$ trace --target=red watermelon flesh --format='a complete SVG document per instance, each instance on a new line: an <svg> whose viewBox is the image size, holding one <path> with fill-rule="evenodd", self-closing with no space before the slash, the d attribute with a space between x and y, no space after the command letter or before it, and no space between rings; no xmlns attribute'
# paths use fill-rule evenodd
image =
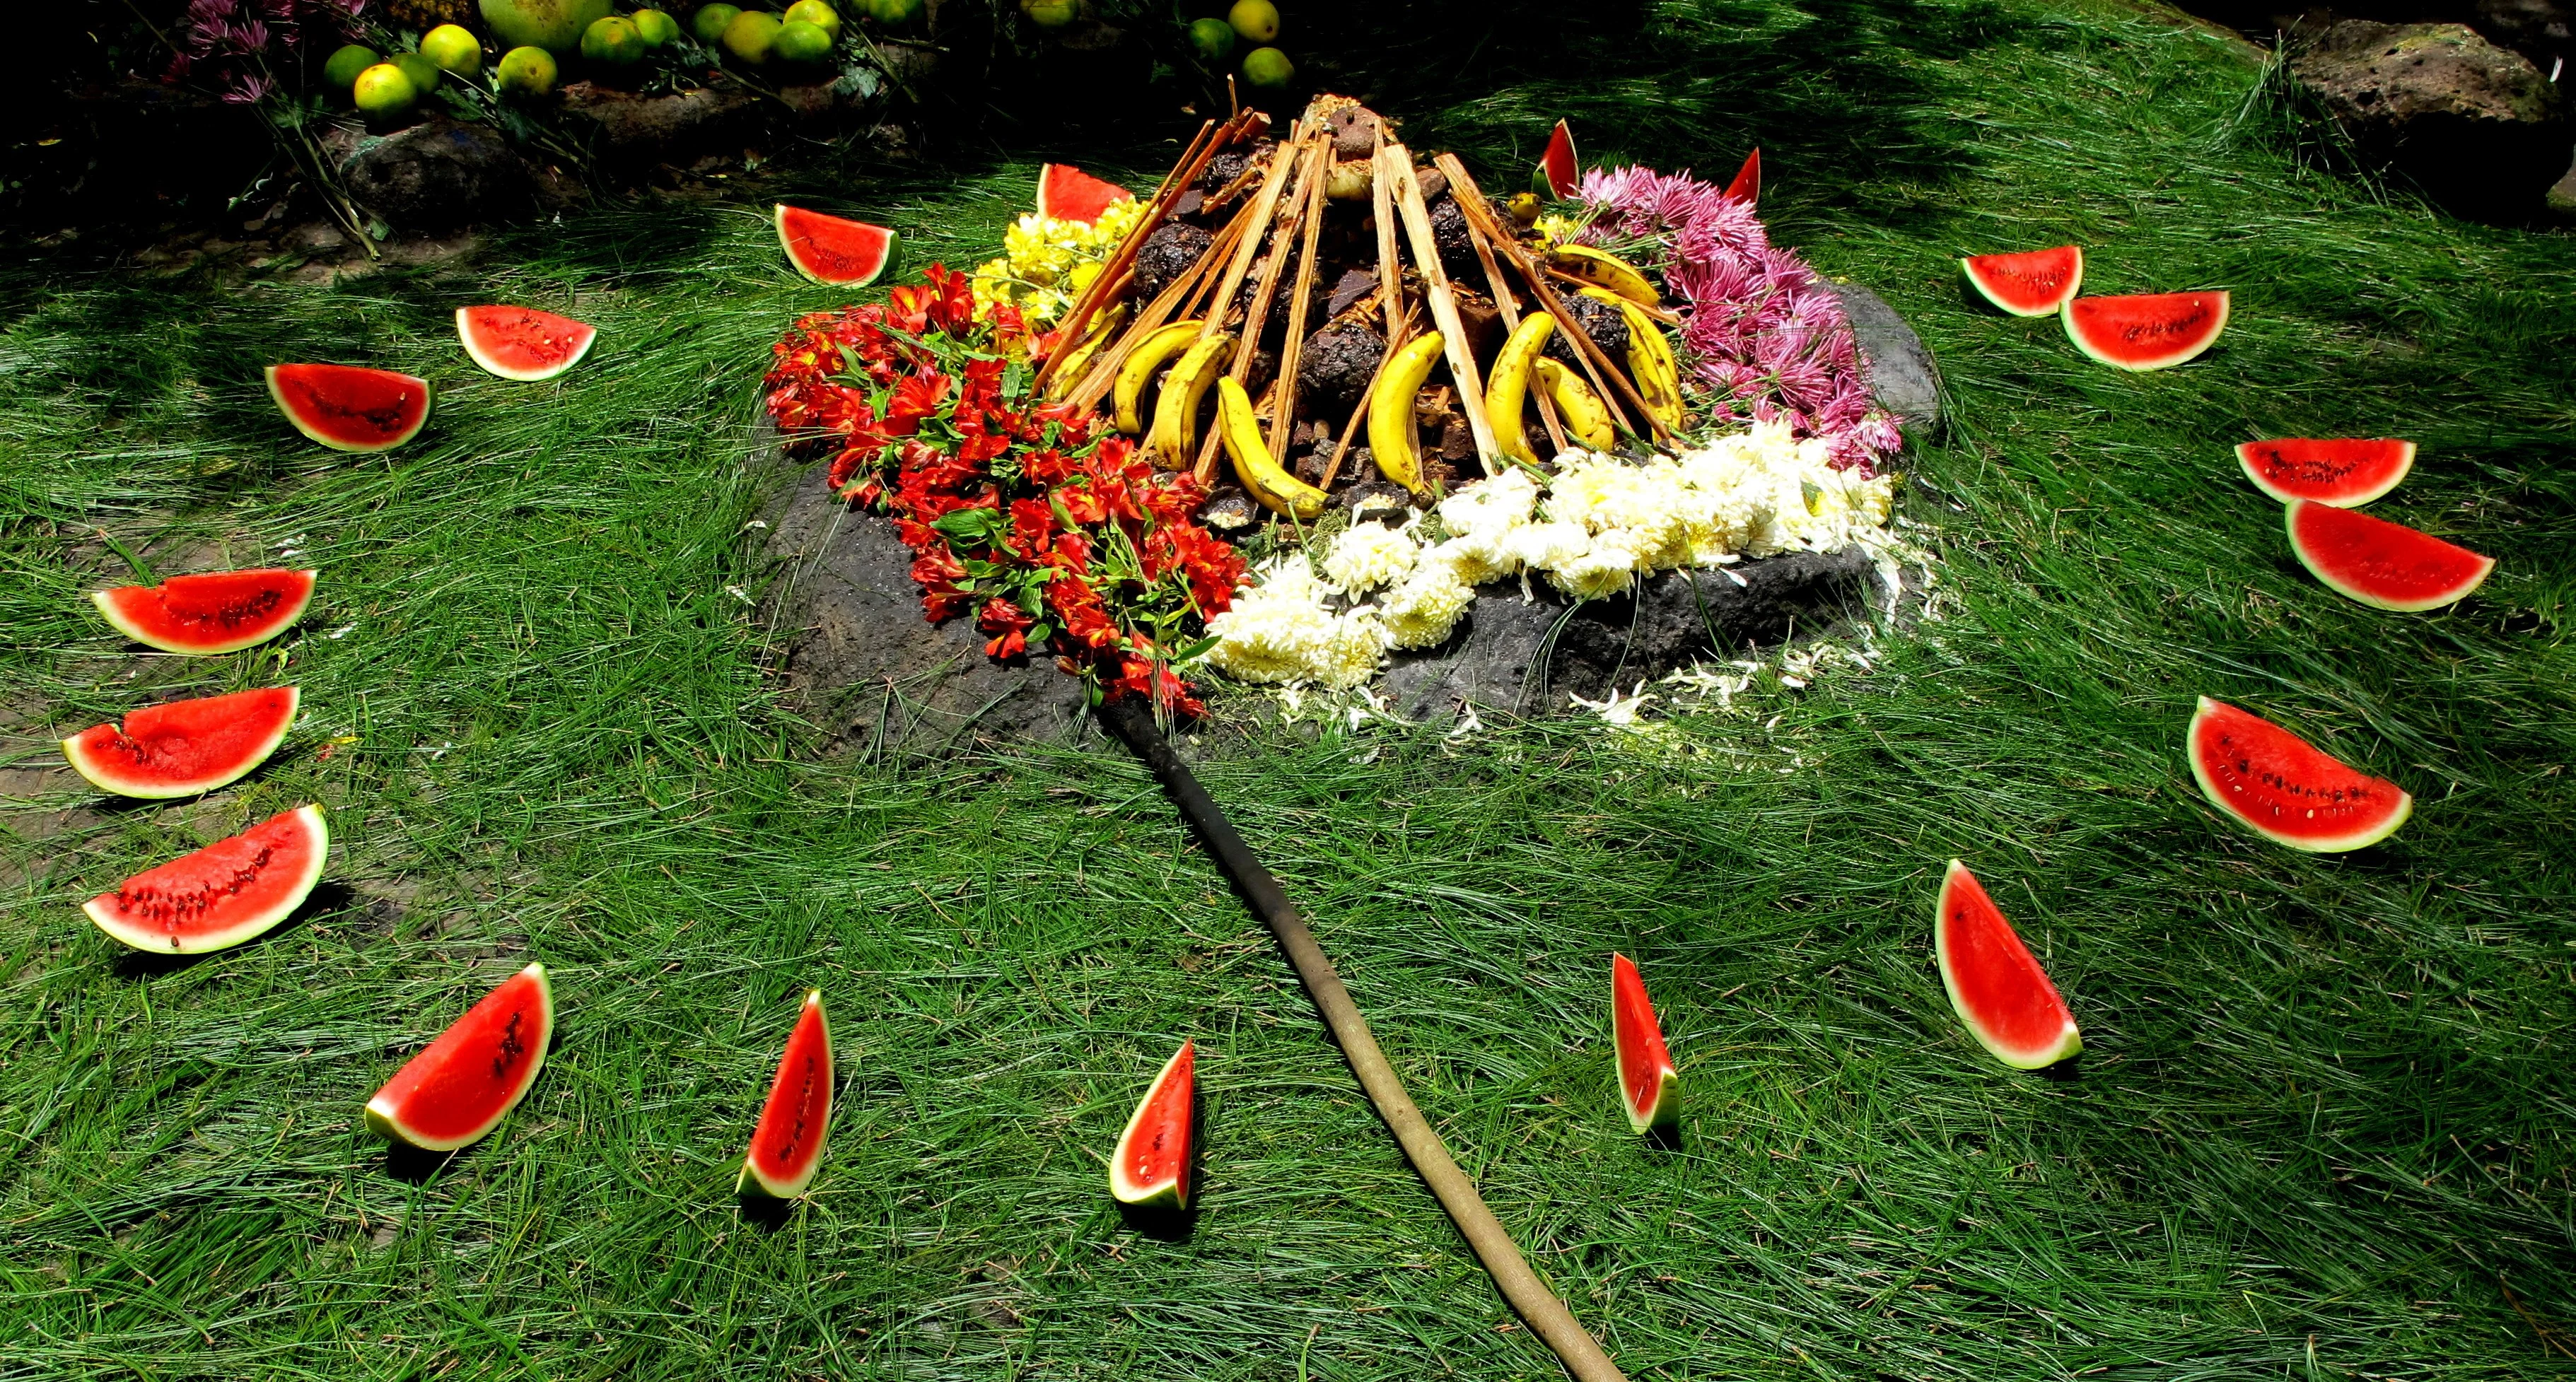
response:
<svg viewBox="0 0 2576 1382"><path fill-rule="evenodd" d="M2203 696L2187 732L2187 755L2194 777L2208 799L2257 833L2291 848L2309 852L2340 852L2366 847L2391 835L2411 815L2412 797L2393 783L2357 771L2268 720Z"/></svg>
<svg viewBox="0 0 2576 1382"><path fill-rule="evenodd" d="M268 758L282 742L296 714L299 698L296 687L279 687L166 703L134 711L120 724L101 724L63 741L65 756L81 775L105 791L136 798L173 798L206 792L238 780Z"/></svg>
<svg viewBox="0 0 2576 1382"><path fill-rule="evenodd" d="M778 237L793 267L812 281L829 286L852 287L873 282L892 259L899 238L889 229L779 204L774 208Z"/></svg>
<svg viewBox="0 0 2576 1382"><path fill-rule="evenodd" d="M2079 292L2083 271L2083 257L2080 247L2070 245L2034 251L1968 257L1961 261L1967 280L1986 301L2006 312L2019 317L2044 317L2058 312Z"/></svg>
<svg viewBox="0 0 2576 1382"><path fill-rule="evenodd" d="M1561 200L1573 198L1579 190L1579 167L1576 152L1567 122L1561 118L1555 125L1541 159L1534 169L1532 187L1540 196Z"/></svg>
<svg viewBox="0 0 2576 1382"><path fill-rule="evenodd" d="M2411 528L2345 508L2295 499L2287 506L2286 525L2296 556L2319 580L2348 598L2383 609L2413 612L2444 607L2474 592L2494 569L2494 560Z"/></svg>
<svg viewBox="0 0 2576 1382"><path fill-rule="evenodd" d="M1108 1171L1113 1198L1128 1205L1186 1210L1188 1201L1194 1086L1194 1042L1187 1042L1170 1058L1131 1116L1115 1148Z"/></svg>
<svg viewBox="0 0 2576 1382"><path fill-rule="evenodd" d="M1087 174L1070 165L1049 163L1042 168L1037 187L1037 210L1041 215L1057 220L1090 224L1112 204L1133 200L1132 194L1124 188Z"/></svg>
<svg viewBox="0 0 2576 1382"><path fill-rule="evenodd" d="M253 646L277 635L301 617L313 594L318 571L261 568L173 577L159 586L128 586L93 592L91 598L105 620L123 635L163 651L191 655L215 655Z"/></svg>
<svg viewBox="0 0 2576 1382"><path fill-rule="evenodd" d="M366 1125L381 1136L428 1152L460 1150L488 1134L528 1092L545 1062L554 1019L554 1004L543 964L531 964L486 995L428 1046L414 1056L369 1100L365 1108Z"/></svg>
<svg viewBox="0 0 2576 1382"><path fill-rule="evenodd" d="M164 954L200 954L240 944L271 930L302 904L320 878L327 857L328 833L320 807L309 805L284 812L246 831L127 879L117 892L92 899L83 908L101 930L134 949Z"/></svg>
<svg viewBox="0 0 2576 1382"><path fill-rule="evenodd" d="M309 439L337 450L368 453L390 450L414 438L426 424L431 408L431 389L426 380L393 371L331 364L285 364L266 367L268 390L289 421Z"/></svg>
<svg viewBox="0 0 2576 1382"><path fill-rule="evenodd" d="M597 338L596 328L566 317L536 309L495 305L457 308L456 319L461 343L474 362L489 373L511 380L534 382L554 378L580 361Z"/></svg>
<svg viewBox="0 0 2576 1382"><path fill-rule="evenodd" d="M2070 339L2087 355L2099 362L2129 371L2145 371L2178 365L2197 357L2215 343L2229 316L2230 298L2226 291L2143 295L2076 297L2066 302L2062 315Z"/></svg>
<svg viewBox="0 0 2576 1382"><path fill-rule="evenodd" d="M1961 861L1949 862L1936 903L1936 956L1944 987L1956 1011L1973 1036L1997 1059L2016 1069L2041 1069L2081 1052L2081 1034L2068 1008L2043 969L1975 877Z"/></svg>
<svg viewBox="0 0 2576 1382"><path fill-rule="evenodd" d="M2360 507L2386 494L2409 474L2417 450L2414 442L2391 439L2281 439L2240 443L2235 450L2244 473L2259 490L2284 503L2302 500L2338 507Z"/></svg>
<svg viewBox="0 0 2576 1382"><path fill-rule="evenodd" d="M832 1103L834 1064L819 990L809 992L772 1084L736 1186L738 1196L794 1199L806 1193L820 1165Z"/></svg>
<svg viewBox="0 0 2576 1382"><path fill-rule="evenodd" d="M1761 163L1759 147L1752 150L1725 192L1725 196L1751 205L1758 202L1761 185Z"/></svg>
<svg viewBox="0 0 2576 1382"><path fill-rule="evenodd" d="M1678 1075L1668 1051L1640 973L1626 956L1613 952L1613 1037L1623 1104L1633 1131L1640 1133L1678 1126L1680 1104Z"/></svg>

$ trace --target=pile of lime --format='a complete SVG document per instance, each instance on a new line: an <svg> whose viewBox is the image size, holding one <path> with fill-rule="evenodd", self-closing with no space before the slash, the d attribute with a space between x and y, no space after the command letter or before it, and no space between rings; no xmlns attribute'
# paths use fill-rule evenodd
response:
<svg viewBox="0 0 2576 1382"><path fill-rule="evenodd" d="M1273 0L1235 0L1224 18L1203 17L1188 24L1187 40L1198 59L1211 70L1223 70L1240 44L1254 44L1241 60L1239 72L1248 85L1267 92L1285 89L1294 79L1296 68L1284 52L1273 44L1281 31L1281 15Z"/></svg>
<svg viewBox="0 0 2576 1382"><path fill-rule="evenodd" d="M737 62L760 68L774 61L791 66L817 67L832 60L844 26L843 18L828 0L795 0L782 14L725 3L703 4L692 17L691 30L701 42L721 49ZM921 8L921 0L861 0L860 12L867 17L890 25L908 21Z"/></svg>

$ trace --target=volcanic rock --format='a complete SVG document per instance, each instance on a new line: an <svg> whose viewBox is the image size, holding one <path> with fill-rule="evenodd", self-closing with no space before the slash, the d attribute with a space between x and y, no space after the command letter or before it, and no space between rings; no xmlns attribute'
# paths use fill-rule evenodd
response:
<svg viewBox="0 0 2576 1382"><path fill-rule="evenodd" d="M1618 307L1582 293L1566 293L1561 296L1568 312L1584 330L1585 334L1615 362L1624 362L1631 342L1625 317ZM1572 345L1560 330L1551 332L1542 354L1567 366L1579 369L1580 365Z"/></svg>
<svg viewBox="0 0 2576 1382"><path fill-rule="evenodd" d="M459 124L439 117L360 145L340 168L352 200L389 224L407 230L445 230L528 211L536 199L535 174L497 131L485 126Z"/></svg>
<svg viewBox="0 0 2576 1382"><path fill-rule="evenodd" d="M1140 300L1149 301L1188 270L1211 247L1213 237L1207 230L1184 222L1171 221L1155 229L1139 248L1133 266L1137 281L1136 292Z"/></svg>
<svg viewBox="0 0 2576 1382"><path fill-rule="evenodd" d="M2571 144L2565 105L2556 88L2527 58L2490 43L2462 24L2387 24L2361 20L2344 20L2295 34L2290 70L2321 98L2363 154L2404 171L2446 206L2477 214L2513 214L2536 209L2544 191L2564 168Z"/></svg>

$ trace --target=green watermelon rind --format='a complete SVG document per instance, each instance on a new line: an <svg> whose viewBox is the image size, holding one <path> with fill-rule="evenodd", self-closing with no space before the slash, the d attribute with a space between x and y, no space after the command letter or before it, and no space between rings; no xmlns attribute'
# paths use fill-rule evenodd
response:
<svg viewBox="0 0 2576 1382"><path fill-rule="evenodd" d="M1559 200L1573 197L1578 189L1579 175L1579 162L1567 122L1561 118L1552 129L1548 142L1533 170L1532 191L1544 200ZM1563 151L1566 174L1561 184L1551 165L1561 147Z"/></svg>
<svg viewBox="0 0 2576 1382"><path fill-rule="evenodd" d="M817 285L840 288L858 288L874 283L892 263L900 249L900 237L895 231L780 203L774 207L773 223L782 249L790 264L799 274ZM882 251L876 264L866 274L845 279L830 278L811 269L800 254L788 228L791 213L815 217L825 222L848 225L875 232L883 236Z"/></svg>
<svg viewBox="0 0 2576 1382"><path fill-rule="evenodd" d="M422 394L421 415L408 429L384 441L356 442L331 435L300 415L278 384L280 372L294 366L270 365L265 368L266 385L272 399L289 422L309 440L331 449L354 454L376 454L392 450L416 438L426 427L435 411L435 391L426 379L395 371L349 366L340 367L393 376L418 386Z"/></svg>
<svg viewBox="0 0 2576 1382"><path fill-rule="evenodd" d="M1110 1193L1118 1203L1137 1208L1185 1210L1188 1200L1189 1155L1183 1155L1171 1177L1145 1185L1128 1179L1125 1173L1129 1149L1169 1080L1175 1079L1185 1060L1192 1060L1190 1072L1183 1077L1194 1081L1194 1041L1185 1041L1163 1067L1137 1104L1114 1147L1107 1171Z"/></svg>
<svg viewBox="0 0 2576 1382"><path fill-rule="evenodd" d="M2006 300L1978 273L1978 260L2008 257L2003 255L1970 256L1959 259L1965 281L1988 304L2012 316L2033 320L2058 315L2080 292L2084 270L2084 262L2081 247L2070 245L2032 253L2047 253L2059 249L2070 251L2075 255L2074 271L2066 285L2054 299L2045 305L2028 307Z"/></svg>
<svg viewBox="0 0 2576 1382"><path fill-rule="evenodd" d="M735 1185L736 1196L745 1200L791 1201L805 1196L819 1172L828 1139L828 1125L834 1102L829 1082L832 1065L832 1049L828 1021L824 1015L821 990L809 990L782 1057L780 1067L755 1128L751 1150L747 1151ZM779 1180L759 1168L756 1157L760 1128L766 1125L772 1113L778 1111L784 1092L779 1083L791 1068L809 1011L817 1026L827 1078L823 1107L824 1129L816 1134L803 1169L792 1176Z"/></svg>
<svg viewBox="0 0 2576 1382"><path fill-rule="evenodd" d="M2266 495L2284 504L2303 501L2343 508L2357 508L2368 504L2390 492L2409 475L2417 453L2416 442L2394 439L2372 439L2391 441L2404 448L2394 469L2375 485L2328 494L2300 494L2284 489L2270 477L2257 459L2258 449L2300 439L2275 439L2240 443L2235 447L2235 454L2249 482Z"/></svg>
<svg viewBox="0 0 2576 1382"><path fill-rule="evenodd" d="M231 784L259 767L284 743L300 707L300 689L290 686L281 688L287 695L285 710L275 727L245 758L224 772L185 781L149 781L118 773L116 766L93 757L82 745L82 740L100 726L62 740L65 757L77 773L104 792L135 799L164 800L199 795Z"/></svg>
<svg viewBox="0 0 2576 1382"><path fill-rule="evenodd" d="M2416 599L2397 599L2361 587L2328 569L2309 547L2302 534L2300 520L2309 509L2336 510L2337 506L2295 499L2285 506L2284 524L2294 555L2317 580L2344 597L2374 608L2396 612L2420 613L2447 607L2475 592L2495 569L2495 560L2398 524L2353 513L2354 519L2369 519L2446 546L2476 559L2475 573L2446 589Z"/></svg>
<svg viewBox="0 0 2576 1382"><path fill-rule="evenodd" d="M2227 710L2259 720L2250 713L2205 696L2200 697L2186 733L2186 760L2194 779L2207 799L2224 814L2267 840L2304 853L2341 853L2366 848L2386 839L2411 818L2413 799L2410 792L2379 780L2397 792L2397 800L2385 818L2340 837L2304 837L2270 829L2231 802L2205 767L2200 740L2204 727L2214 712ZM2332 760L2357 775L2369 776L2336 760ZM2290 732L2275 725L2285 736Z"/></svg>
<svg viewBox="0 0 2576 1382"><path fill-rule="evenodd" d="M470 359L480 368L497 377L516 382L543 382L559 376L579 364L599 338L597 330L585 323L573 323L583 326L588 333L568 355L551 366L533 370L513 369L488 354L476 338L473 314L492 305L477 307L461 307L456 310L455 318L460 342Z"/></svg>
<svg viewBox="0 0 2576 1382"><path fill-rule="evenodd" d="M2071 295L2058 313L2068 338L2083 354L2099 363L2129 372L2145 372L2173 367L2197 358L2217 342L2232 315L2232 294L2226 290L2214 290L2208 294L2217 298L2217 317L2205 337L2187 348L2159 357L2133 362L2113 356L2086 339L2077 326L2077 308L2080 302L2102 300ZM2107 297L2149 298L2194 296L2194 293L2103 295Z"/></svg>
<svg viewBox="0 0 2576 1382"><path fill-rule="evenodd" d="M318 581L318 569L304 569L295 573L306 577L305 588L296 601L260 631L229 640L197 644L178 642L138 623L115 604L119 591L157 587L120 587L90 592L90 598L106 623L126 637L162 651L187 656L213 656L248 648L273 638L300 619L313 597Z"/></svg>
<svg viewBox="0 0 2576 1382"><path fill-rule="evenodd" d="M276 927L306 901L328 864L329 832L321 807L309 803L285 814L303 827L311 849L306 869L272 905L237 920L222 930L182 938L156 932L126 922L111 905L117 894L101 895L84 904L85 913L102 932L136 951L166 955L199 955L227 949L248 942Z"/></svg>
<svg viewBox="0 0 2576 1382"><path fill-rule="evenodd" d="M1653 1102L1641 1110L1629 1092L1627 1073L1629 1065L1629 1021L1622 1001L1623 991L1632 983L1644 1012L1639 1021L1649 1025L1655 1043L1661 1045L1661 1034L1641 978L1632 963L1614 952L1612 1008L1613 1074L1620 1104L1633 1133L1668 1132L1679 1126L1682 1102L1679 1077L1667 1049L1662 1054Z"/></svg>
<svg viewBox="0 0 2576 1382"><path fill-rule="evenodd" d="M1962 993L1950 942L1948 921L1954 892L1962 879L1984 891L1961 860L1950 860L1935 899L1934 933L1936 965L1953 1010L1976 1041L1999 1062L2018 1070L2041 1070L2078 1055L2083 1049L2081 1033L2070 1012L2066 1012L2066 1028L2056 1044L2027 1051L2010 1046L1991 1033ZM1998 908L1996 918L2027 957L2028 952ZM2063 999L2041 969L2039 974L2061 1011L2067 1010ZM2034 970L2040 970L2035 957L2031 957Z"/></svg>
<svg viewBox="0 0 2576 1382"><path fill-rule="evenodd" d="M404 1110L394 1105L388 1095L437 1044L436 1037L407 1063L369 1100L362 1114L368 1130L392 1142L433 1153L453 1152L477 1142L497 1128L534 1087L548 1056L557 1012L544 964L532 963L505 980L442 1031L441 1037L472 1019L484 1000L526 977L536 984L543 1023L529 1046L533 1054L515 1089L483 1122L463 1135L443 1138L428 1136L404 1122Z"/></svg>

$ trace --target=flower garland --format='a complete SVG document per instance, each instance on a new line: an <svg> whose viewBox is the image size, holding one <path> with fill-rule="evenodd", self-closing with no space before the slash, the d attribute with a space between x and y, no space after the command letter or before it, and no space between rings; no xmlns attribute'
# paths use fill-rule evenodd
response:
<svg viewBox="0 0 2576 1382"><path fill-rule="evenodd" d="M932 623L972 611L990 657L1011 658L1051 646L1061 669L1095 679L1101 695L1147 695L1157 707L1195 715L1203 709L1173 668L1205 651L1205 640L1181 646L1199 624L1227 609L1245 568L1241 557L1191 518L1206 494L1187 474L1160 472L1124 437L1104 434L1098 416L1037 398L1027 355L1029 325L1011 303L979 308L966 277L933 264L922 285L892 288L887 302L806 315L774 346L766 406L779 427L801 447L837 446L828 480L845 499L885 511L915 558L911 570Z"/></svg>
<svg viewBox="0 0 2576 1382"><path fill-rule="evenodd" d="M1029 326L1042 329L1055 323L1094 282L1125 237L1145 215L1147 203L1132 199L1111 203L1091 222L1062 220L1037 213L1023 214L1004 234L1004 254L976 267L971 288L980 309L1005 305L1016 307Z"/></svg>

